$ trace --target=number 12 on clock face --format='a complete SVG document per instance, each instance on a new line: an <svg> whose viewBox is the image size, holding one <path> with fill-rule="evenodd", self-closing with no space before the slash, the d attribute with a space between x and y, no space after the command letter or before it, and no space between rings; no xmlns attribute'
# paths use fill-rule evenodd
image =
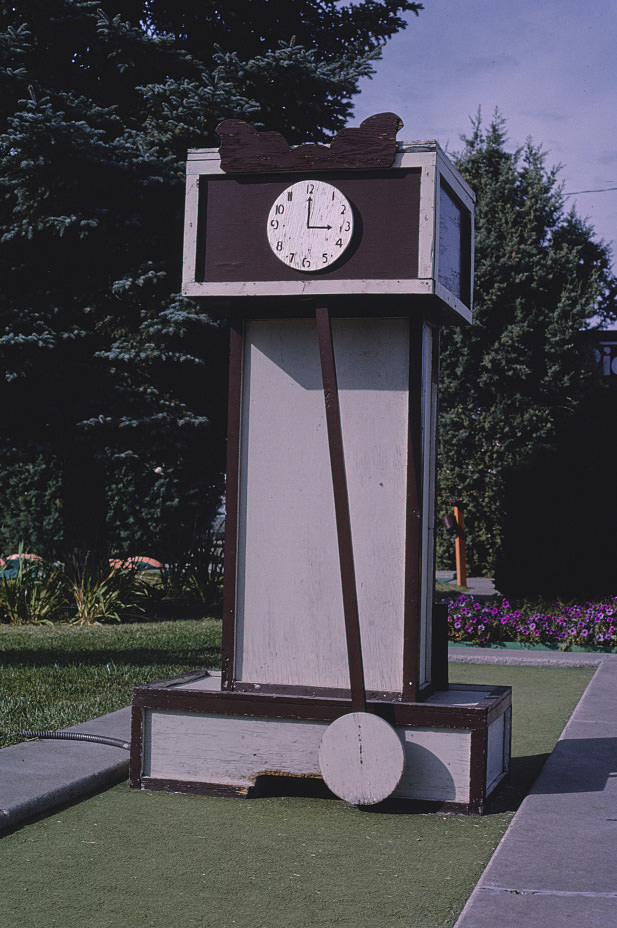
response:
<svg viewBox="0 0 617 928"><path fill-rule="evenodd" d="M349 246L353 233L353 213L351 205L343 193L335 186L319 180L306 180L296 182L284 190L272 204L268 217L266 231L269 244L275 256L284 264L304 273L315 273L331 265L339 259Z"/></svg>

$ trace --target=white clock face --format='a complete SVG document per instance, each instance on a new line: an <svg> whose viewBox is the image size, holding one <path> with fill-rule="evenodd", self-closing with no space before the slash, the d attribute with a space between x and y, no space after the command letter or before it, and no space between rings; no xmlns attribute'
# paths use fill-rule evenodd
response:
<svg viewBox="0 0 617 928"><path fill-rule="evenodd" d="M270 246L276 257L288 266L305 273L315 273L331 265L340 258L350 244L353 232L353 213L349 201L335 186L318 180L303 180L291 185L278 196L270 210L267 222L267 235Z"/></svg>

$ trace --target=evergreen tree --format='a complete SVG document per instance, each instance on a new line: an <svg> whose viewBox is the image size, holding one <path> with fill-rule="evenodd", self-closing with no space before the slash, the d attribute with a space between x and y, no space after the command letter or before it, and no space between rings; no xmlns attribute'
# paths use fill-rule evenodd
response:
<svg viewBox="0 0 617 928"><path fill-rule="evenodd" d="M476 193L476 249L473 326L466 328L448 328L443 332L442 379L440 409L439 512L451 511L451 500L458 497L465 505L469 570L481 574L492 574L508 527L503 505L513 471L523 465L539 447L552 447L562 426L599 381L590 326L595 317L608 317L615 309L616 282L610 270L610 250L594 238L593 230L572 211L566 213L557 168L547 169L544 152L529 139L523 149L507 152L505 122L498 114L485 131L479 116L456 164ZM441 564L451 555L452 542L442 532L439 543Z"/></svg>
<svg viewBox="0 0 617 928"><path fill-rule="evenodd" d="M2 435L5 463L24 455L39 466L42 459L62 475L58 498L64 522L64 547L103 552L109 542L121 548L131 544L120 524L139 507L151 515L132 540L164 558L174 535L212 517L222 488L225 390L225 336L220 325L199 306L179 296L185 159L187 148L219 144L214 129L222 118L239 117L285 134L290 142L320 140L346 123L359 78L370 73L381 44L405 24L400 14L422 8L407 0L363 0L346 7L333 0L232 0L223 6L186 0L117 0L108 13L94 0L0 0L0 400L3 411ZM27 544L35 543L37 523L55 524L50 514L33 513ZM19 540L4 519L0 544L15 547ZM106 509L118 516L106 535ZM123 499L108 508L104 490Z"/></svg>

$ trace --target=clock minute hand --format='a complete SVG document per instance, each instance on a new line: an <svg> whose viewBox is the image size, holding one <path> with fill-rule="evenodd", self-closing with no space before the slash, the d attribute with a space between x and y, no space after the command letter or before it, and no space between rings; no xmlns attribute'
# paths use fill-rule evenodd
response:
<svg viewBox="0 0 617 928"><path fill-rule="evenodd" d="M307 204L308 202L307 217L307 229L319 229L328 230L333 227L330 225L323 226L317 225L311 225L310 221L311 217L312 198L308 196Z"/></svg>

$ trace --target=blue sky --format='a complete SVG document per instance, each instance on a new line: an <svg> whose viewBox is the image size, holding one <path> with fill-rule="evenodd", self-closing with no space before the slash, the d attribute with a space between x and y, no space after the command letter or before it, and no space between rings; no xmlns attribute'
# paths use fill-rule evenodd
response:
<svg viewBox="0 0 617 928"><path fill-rule="evenodd" d="M617 187L617 0L423 0L425 10L409 18L408 28L388 42L372 80L363 80L355 105L354 125L375 112L394 111L405 121L398 140L435 139L450 152L461 149L460 135L470 132L470 118L481 108L486 123L497 107L506 119L510 150L518 146L530 136L547 151L547 165L561 164L565 192ZM617 273L617 189L580 194L566 201L594 226L597 238L612 244L614 269Z"/></svg>

